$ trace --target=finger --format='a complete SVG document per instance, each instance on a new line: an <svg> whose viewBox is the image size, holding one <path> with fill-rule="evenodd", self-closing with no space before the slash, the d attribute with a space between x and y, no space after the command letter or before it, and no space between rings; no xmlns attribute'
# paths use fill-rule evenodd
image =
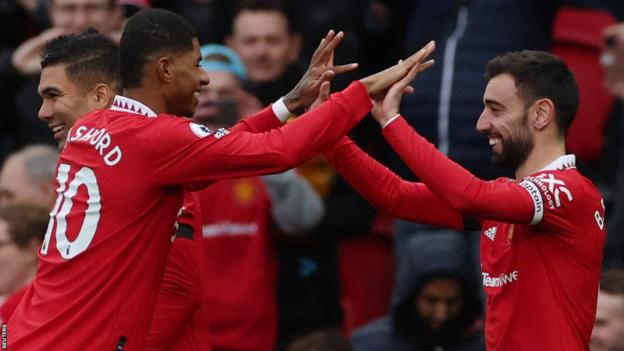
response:
<svg viewBox="0 0 624 351"><path fill-rule="evenodd" d="M403 90L403 94L407 94L408 95L414 93L414 91L415 91L413 87L408 85L409 86L404 87Z"/></svg>
<svg viewBox="0 0 624 351"><path fill-rule="evenodd" d="M435 60L433 59L431 59L423 63L418 64L419 68L418 73L419 73L429 68L435 64Z"/></svg>
<svg viewBox="0 0 624 351"><path fill-rule="evenodd" d="M340 31L339 33L334 36L320 52L318 57L318 61L322 62L326 62L330 55L332 55L334 50L344 37L344 32Z"/></svg>
<svg viewBox="0 0 624 351"><path fill-rule="evenodd" d="M328 71L323 72L319 79L314 83L313 88L316 89L320 89L320 87L324 82L328 82L329 81L335 77L335 72L331 70L326 70Z"/></svg>
<svg viewBox="0 0 624 351"><path fill-rule="evenodd" d="M435 43L434 41L430 41L430 42L418 51L406 59L403 63L403 64L407 64L411 66L411 65L415 63L423 60L427 58L435 49Z"/></svg>
<svg viewBox="0 0 624 351"><path fill-rule="evenodd" d="M318 58L325 49L330 41L335 37L335 32L331 29L330 29L324 38L323 38L314 52L311 59L311 64L314 63L318 63Z"/></svg>
<svg viewBox="0 0 624 351"><path fill-rule="evenodd" d="M326 66L330 67L334 65L334 51L332 51L327 60L325 63Z"/></svg>
<svg viewBox="0 0 624 351"><path fill-rule="evenodd" d="M319 92L319 98L323 101L325 101L329 99L330 87L330 83L329 81L325 81L321 84Z"/></svg>
<svg viewBox="0 0 624 351"><path fill-rule="evenodd" d="M341 65L328 67L327 69L330 70L334 71L336 74L340 74L351 71L357 68L359 64L355 63L351 63L349 64Z"/></svg>

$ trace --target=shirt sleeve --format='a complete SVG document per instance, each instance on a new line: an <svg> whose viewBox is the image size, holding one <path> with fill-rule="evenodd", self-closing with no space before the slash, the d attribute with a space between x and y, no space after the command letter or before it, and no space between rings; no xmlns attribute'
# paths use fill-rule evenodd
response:
<svg viewBox="0 0 624 351"><path fill-rule="evenodd" d="M184 203L176 221L178 227L176 237L168 254L164 274L162 279L146 346L146 350L153 350L172 349L178 340L184 333L185 328L190 323L203 302L202 294L201 271L203 265L201 223L197 218L198 214L195 201L191 194L187 192L184 199Z"/></svg>
<svg viewBox="0 0 624 351"><path fill-rule="evenodd" d="M370 110L371 104L368 94L361 83L355 82L342 92L334 94L324 103L316 109L281 127L264 133L253 133L241 131L218 130L213 132L197 124L184 119L166 116L156 117L151 123L143 149L150 153L145 161L155 183L163 185L200 183L226 178L235 178L280 172L293 167L329 147L356 125Z"/></svg>
<svg viewBox="0 0 624 351"><path fill-rule="evenodd" d="M460 212L452 208L433 194L424 184L404 180L364 152L349 138L345 137L325 153L327 157L341 175L368 201L379 211L390 216L421 223L457 229L463 229L463 219Z"/></svg>
<svg viewBox="0 0 624 351"><path fill-rule="evenodd" d="M275 114L273 109L271 105L252 115L247 117L240 121L229 130L234 131L244 131L248 132L257 133L268 131L275 128L278 128L283 125L283 124Z"/></svg>
<svg viewBox="0 0 624 351"><path fill-rule="evenodd" d="M434 194L451 207L470 217L526 224L534 222L535 218L535 207L530 193L520 184L513 182L485 181L478 178L465 169L442 154L424 138L418 134L400 117L383 129L382 133L389 143L401 158L416 175Z"/></svg>

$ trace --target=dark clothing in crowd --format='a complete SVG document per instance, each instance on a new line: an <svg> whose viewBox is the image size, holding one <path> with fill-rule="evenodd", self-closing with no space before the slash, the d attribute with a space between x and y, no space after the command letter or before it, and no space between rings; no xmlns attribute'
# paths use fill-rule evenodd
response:
<svg viewBox="0 0 624 351"><path fill-rule="evenodd" d="M481 301L477 294L478 288L474 282L467 262L465 238L457 234L450 233L422 234L414 236L407 242L406 250L410 253L398 261L395 291L393 298L391 315L380 318L355 331L352 337L352 344L355 351L380 351L384 350L403 351L481 351L485 349L481 312ZM464 308L458 317L437 333L428 332L425 322L417 315L414 299L426 284L436 278L447 278L459 279L464 288L465 295Z"/></svg>

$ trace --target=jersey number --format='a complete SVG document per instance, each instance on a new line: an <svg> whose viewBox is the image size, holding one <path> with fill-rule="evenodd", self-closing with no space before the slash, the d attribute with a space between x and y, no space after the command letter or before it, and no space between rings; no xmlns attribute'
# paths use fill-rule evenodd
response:
<svg viewBox="0 0 624 351"><path fill-rule="evenodd" d="M73 180L66 186L69 177L70 165L64 164L60 164L58 168L57 177L59 184L57 191L58 194L53 211L50 214L50 219L41 249L41 255L47 255L49 245L52 233L55 227L56 246L61 256L66 259L71 259L86 250L90 244L95 234L100 216L101 205L99 188L95 174L89 167L82 167L75 175ZM70 241L67 236L67 222L66 217L71 211L73 204L73 199L81 185L85 186L88 194L87 205L88 205L84 215L84 220L81 226L78 234L74 241Z"/></svg>

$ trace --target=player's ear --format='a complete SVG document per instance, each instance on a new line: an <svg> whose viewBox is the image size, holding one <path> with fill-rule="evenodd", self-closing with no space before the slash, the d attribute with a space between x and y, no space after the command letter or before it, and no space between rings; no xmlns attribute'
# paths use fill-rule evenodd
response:
<svg viewBox="0 0 624 351"><path fill-rule="evenodd" d="M172 81L173 77L173 67L172 63L171 58L167 56L164 56L159 58L156 62L155 68L157 77L160 81L168 83Z"/></svg>
<svg viewBox="0 0 624 351"><path fill-rule="evenodd" d="M532 111L529 113L532 114L532 123L535 129L539 130L543 130L549 125L555 123L555 110L554 103L549 99L540 99L535 102Z"/></svg>
<svg viewBox="0 0 624 351"><path fill-rule="evenodd" d="M115 94L114 90L108 85L103 83L101 83L92 88L92 97L95 101L95 103L98 109L108 108L112 102L114 98Z"/></svg>

